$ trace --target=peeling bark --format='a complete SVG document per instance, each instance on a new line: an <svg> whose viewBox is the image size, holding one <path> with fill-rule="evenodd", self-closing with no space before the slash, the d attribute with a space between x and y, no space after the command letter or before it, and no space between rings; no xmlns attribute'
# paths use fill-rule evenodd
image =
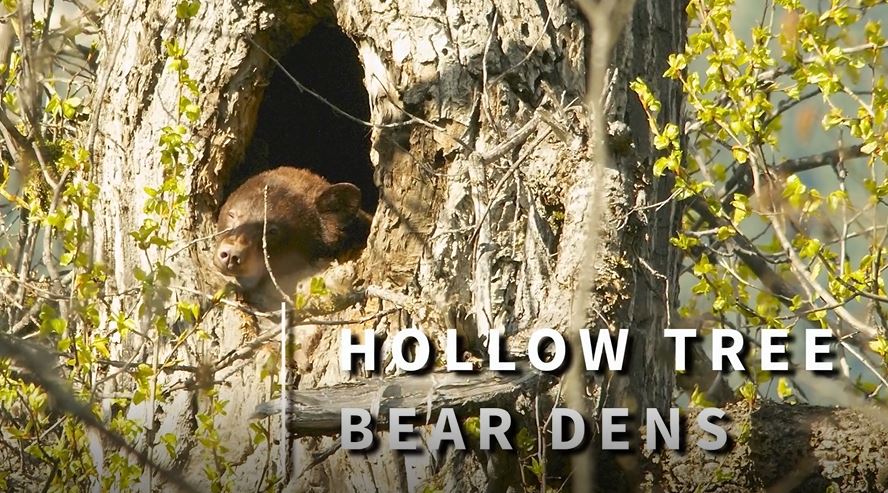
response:
<svg viewBox="0 0 888 493"><path fill-rule="evenodd" d="M639 0L628 31L616 50L607 105L609 119L628 125L630 143L615 151L615 167L605 172L605 183L591 183L581 171L593 154L583 109L577 105L585 90L584 23L572 2L481 1L424 3L405 0L317 3L205 0L197 17L185 29L189 74L201 84L203 110L197 131L198 165L187 173L190 220L181 228L183 242L210 234L226 178L243 155L272 64L257 45L277 56L321 20L334 19L357 44L370 97L374 172L381 198L369 244L357 267L366 284L385 288L411 301L409 306L380 296L335 317L365 317L381 310L398 309L393 315L362 324L386 335L415 324L440 341L446 328L455 328L480 352L488 331L504 331L517 346L537 327L564 329L576 273L581 262L599 262L589 326L605 329L629 328L632 334L630 371L602 381L597 406L668 407L673 386L670 354L660 333L675 302L675 256L667 242L679 213L674 205L649 209L670 195L671 182L651 177L652 149L643 112L626 85L637 76L648 80L663 102L662 118L680 122L680 91L661 77L668 55L684 43L683 1ZM96 252L115 274L107 289L125 293L136 267L148 267L128 235L142 221L143 188L160 181L159 131L170 122L169 108L176 103L175 75L165 70L161 41L173 34L175 3L123 0L105 17L105 47L93 107L97 131L93 147L101 192ZM294 474L289 486L294 492L314 488L330 491L412 490L429 480L446 489L476 491L508 483L502 476L515 467L514 458L471 453L408 460L383 448L362 458L335 452L304 475ZM272 398L271 383L259 375L273 348L262 347L256 357L219 370L212 376L228 408L215 422L229 453L236 490L255 490L273 467L267 442L254 447L246 422L258 403ZM211 459L195 439L196 415L206 407L198 392L178 390L152 408L148 402L132 406L129 414L145 423L144 444L153 446L155 459L175 467L201 487L207 486L201 470ZM207 315L203 323L212 340L170 349L163 341L125 340L115 345L113 359L147 361L155 350L195 366L218 360L275 324L221 306ZM299 375L298 388L309 389L354 379L339 369L337 329L323 326L309 356L312 366ZM178 285L210 294L223 282L211 269L208 241L197 243L174 260ZM606 187L609 204L600 252L581 252L577 239L591 187ZM330 439L297 439L296 464L311 464L314 451L330 449ZM481 157L514 137L529 121L533 127L503 155L485 162ZM174 459L155 440L167 431L181 436ZM162 375L164 386L193 378L186 371ZM191 291L173 290L176 298L191 299ZM123 296L112 308L135 302Z"/></svg>
<svg viewBox="0 0 888 493"><path fill-rule="evenodd" d="M711 441L711 437L692 425L685 439L685 452L646 453L647 463L644 491L678 491L727 492L772 491L776 492L855 491L885 491L888 486L888 423L878 409L850 410L802 405L792 406L767 403L751 408L746 404L734 404L724 409L730 421L720 424L728 430L731 440L728 451L708 454L694 445L700 439ZM696 418L696 412L691 412L686 420L692 424Z"/></svg>
<svg viewBox="0 0 888 493"><path fill-rule="evenodd" d="M538 372L526 370L504 375L494 375L488 372L475 374L433 373L426 375L405 375L382 380L374 380L361 384L342 384L337 386L291 392L288 402L288 427L292 433L302 436L334 436L339 434L341 423L341 409L345 407L376 410L375 429L388 430L388 410L395 408L413 408L426 425L437 419L442 408L453 408L463 415L475 415L480 407L505 406L523 394L544 390L552 385L554 379ZM263 418L281 413L282 405L281 400L264 403L257 408L254 418Z"/></svg>

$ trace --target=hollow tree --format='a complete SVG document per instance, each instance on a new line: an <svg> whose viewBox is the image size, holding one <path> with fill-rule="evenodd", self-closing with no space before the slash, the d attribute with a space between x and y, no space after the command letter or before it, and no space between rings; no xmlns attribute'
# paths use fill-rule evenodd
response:
<svg viewBox="0 0 888 493"><path fill-rule="evenodd" d="M56 487L165 489L185 477L199 488L324 490L487 489L560 487L568 474L577 488L590 485L590 457L574 456L571 470L545 447L548 411L557 404L582 407L594 421L604 406L665 407L674 388L661 334L675 293L675 261L667 246L678 204L667 197L670 180L652 177L647 121L625 86L636 75L652 83L666 121L679 122L680 92L659 77L665 54L680 47L683 27L679 5L639 1L614 52L601 49L603 33L627 19L602 16L602 8L623 2L580 2L584 16L571 4L371 5L196 2L109 2L102 13L84 12L101 59L94 77L95 50L76 45L82 23L59 27L28 0L0 4L0 124L2 179L0 258L0 488L29 491ZM297 333L290 407L277 405L276 313L263 313L226 290L209 263L214 217L227 194L247 177L279 164L307 166L334 181L354 181L364 190L364 207L375 211L373 234L362 258L331 270L332 287L296 296L287 319ZM597 479L611 489L630 486L658 490L884 490L888 431L880 408L852 410L761 404L749 397L728 407L733 445L724 454L653 452L605 457ZM520 357L531 333L550 326L575 337L578 328L631 331L630 368L624 373L548 378L533 372L455 377L438 372L370 379L341 372L336 359L338 327L366 327L385 337L415 325L440 341L446 328L461 332L477 362L492 334L505 333L511 355ZM482 405L513 409L519 452L482 452L472 438L469 452L451 451L440 456L391 453L345 454L334 439L343 405L378 410L378 429L386 430L385 407L407 406L432 419L445 406L457 407L468 430ZM742 236L725 246L786 304L794 290ZM858 145L777 165L778 175L858 157L873 147ZM683 390L707 386L718 377L691 372L677 382ZM697 198L688 204L705 224L725 225ZM756 189L740 162L729 180L747 193ZM294 475L284 478L276 452L289 448ZM659 134L676 150L683 149L679 126ZM755 92L773 89L760 83L781 70L746 79ZM279 432L279 410L289 409L289 434ZM691 428L684 444L694 444L705 433ZM730 19L732 5L721 2L718 18ZM62 75L53 68L75 60ZM689 96L698 109L708 102Z"/></svg>
<svg viewBox="0 0 888 493"><path fill-rule="evenodd" d="M155 394L129 406L127 415L144 425L138 444L151 449L153 458L202 486L213 469L240 489L254 488L276 475L273 420L249 421L257 405L275 396L268 364L277 360L274 349L255 340L269 341L276 322L224 303L204 307L196 327L204 333L174 345L180 327L158 327L152 321L174 301L189 302L223 285L210 262L214 217L234 178L259 171L247 156L266 86L280 58L318 26L335 25L354 43L369 101L369 161L379 199L367 248L355 263L361 300L334 316L338 320L358 320L383 336L416 325L439 341L446 329L455 329L481 354L490 331L505 333L511 351L520 352L532 330L549 327L568 332L577 279L584 265L595 264L582 325L601 330L630 329L629 370L586 380L593 422L600 407L666 408L672 399L673 375L662 332L674 297L676 259L668 243L678 211L667 199L672 188L669 179L651 177L653 151L645 115L627 85L638 76L650 81L663 103L662 118L678 123L681 94L675 86L661 78L668 54L683 46L684 4L676 0L638 0L611 57L603 100L611 165L595 173L597 144L585 104L588 56L595 47L587 21L573 2L472 1L417 4L406 0L307 3L209 0L189 14L189 3L124 0L111 5L103 21L103 45L92 102L92 156L99 189L94 255L109 268L105 292L116 293L104 316L137 304L136 328L112 348L113 361L147 361ZM446 489L485 489L521 481L499 454L449 452L436 460L405 458L381 448L370 455L350 455L336 449L332 437L298 440L295 462L311 470L288 481L295 490L385 490L412 487L420 482ZM183 219L174 224L170 235L187 247L164 259L172 273L158 277L156 248L144 244L146 219L157 216L145 187L156 190L176 172L184 185ZM338 369L338 326L320 324L303 343L312 365L296 369L299 388L309 389L360 379ZM173 173L168 167L170 131L177 129L182 94L189 92L194 125L185 134L194 156ZM606 196L596 251L584 251L584 223L596 188ZM533 399L518 397L516 413L529 424L535 419ZM127 388L126 381L111 379L104 384L105 396ZM146 468L141 480L156 487L165 479ZM318 63L347 67L357 62L331 57ZM270 440L253 440L263 425ZM149 288L130 289L149 276ZM211 430L216 438L211 444L201 439Z"/></svg>

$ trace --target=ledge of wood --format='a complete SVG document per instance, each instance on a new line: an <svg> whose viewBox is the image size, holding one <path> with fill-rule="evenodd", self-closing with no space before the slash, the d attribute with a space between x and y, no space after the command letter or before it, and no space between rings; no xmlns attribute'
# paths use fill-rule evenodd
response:
<svg viewBox="0 0 888 493"><path fill-rule="evenodd" d="M380 378L316 389L292 391L289 395L288 427L291 432L301 436L336 435L341 430L341 408L361 408L370 410L372 415L377 416L376 427L379 431L387 429L388 410L392 408L415 408L417 416L424 417L430 422L436 419L441 408L454 408L460 413L470 413L482 407L509 407L521 393L545 390L556 381L553 377L520 365L518 371L506 373L494 372L487 370L471 373L457 373L437 372ZM280 413L282 405L280 399L260 404L255 411L254 418L261 418Z"/></svg>
<svg viewBox="0 0 888 493"><path fill-rule="evenodd" d="M682 451L657 450L619 456L599 471L601 478L611 478L633 476L643 491L716 491L723 492L776 491L888 491L888 412L883 408L846 409L799 405L795 406L765 402L754 406L741 402L723 407L728 419L719 424L729 432L730 442L725 452L707 453L695 445L699 439L712 439L695 425L697 409L688 410ZM554 377L527 368L508 374L486 371L470 374L442 373L415 374L368 380L318 389L290 392L288 429L299 436L338 435L341 424L341 408L346 407L367 409L377 417L376 430L387 430L388 408L415 408L420 421L434 423L441 408L455 408L460 415L472 414L482 407L513 408L518 394L544 391L557 381ZM277 400L258 405L254 418L261 418L280 413L281 401Z"/></svg>

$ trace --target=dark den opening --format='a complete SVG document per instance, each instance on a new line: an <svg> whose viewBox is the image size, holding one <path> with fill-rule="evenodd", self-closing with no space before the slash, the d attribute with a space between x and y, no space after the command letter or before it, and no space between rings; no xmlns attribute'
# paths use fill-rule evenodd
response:
<svg viewBox="0 0 888 493"><path fill-rule="evenodd" d="M280 69L276 67L259 108L254 135L245 155L244 163L233 171L226 195L251 176L268 169L283 165L310 169L333 183L350 181L362 190L362 208L371 213L375 210L378 198L369 157L370 143L370 129L335 113L332 109L308 93L303 93ZM337 107L364 121L369 121L368 95L363 84L363 68L359 60L356 46L337 26L320 24L279 59L293 77Z"/></svg>

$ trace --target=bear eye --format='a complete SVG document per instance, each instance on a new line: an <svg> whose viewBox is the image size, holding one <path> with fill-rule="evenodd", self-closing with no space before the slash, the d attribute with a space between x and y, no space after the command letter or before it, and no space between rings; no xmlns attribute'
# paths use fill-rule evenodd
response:
<svg viewBox="0 0 888 493"><path fill-rule="evenodd" d="M279 233L279 229L276 225L268 224L266 228L266 234L269 236L277 236Z"/></svg>

